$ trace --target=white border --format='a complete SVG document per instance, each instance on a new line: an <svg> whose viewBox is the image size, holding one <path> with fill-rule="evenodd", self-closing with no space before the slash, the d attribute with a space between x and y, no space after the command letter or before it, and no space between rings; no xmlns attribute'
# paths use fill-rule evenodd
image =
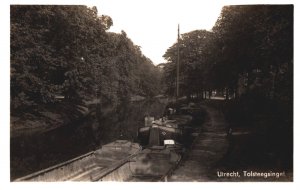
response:
<svg viewBox="0 0 300 190"><path fill-rule="evenodd" d="M294 156L294 182L290 183L272 182L265 183L263 182L255 182L223 183L219 182L215 183L208 182L202 183L188 183L184 182L164 183L117 183L113 182L91 183L75 183L71 182L57 183L10 183L9 146L9 93L10 90L9 85L9 73L10 51L9 39L10 35L9 30L10 30L9 15L10 4L94 4L95 1L69 0L62 1L56 0L25 0L23 1L4 1L0 7L1 33L0 37L1 57L0 69L1 93L1 105L0 120L1 124L0 129L0 189L28 189L32 190L37 189L60 189L67 188L78 189L99 188L103 189L107 188L130 189L167 189L171 188L178 189L220 189L252 189L263 189L270 188L274 189L279 188L295 189L299 182L299 163L297 162L299 159L299 141L297 137L300 136L298 127L299 121L298 117L299 99L298 101L299 91L297 87L299 68L297 64L298 57L298 53L296 52L299 48L298 40L299 28L298 17L299 19L299 8L296 0L289 0L279 1L275 0L263 1L259 0L245 1L241 0L237 1L235 0L221 1L225 4L294 4L294 13L295 17L294 24L294 42L295 40L294 53L295 58L294 67L294 111L294 138ZM203 3L203 1L199 1L199 3Z"/></svg>

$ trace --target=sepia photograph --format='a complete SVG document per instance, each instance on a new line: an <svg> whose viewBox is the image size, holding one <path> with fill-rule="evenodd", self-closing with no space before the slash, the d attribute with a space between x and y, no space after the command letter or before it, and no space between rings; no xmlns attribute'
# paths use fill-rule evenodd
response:
<svg viewBox="0 0 300 190"><path fill-rule="evenodd" d="M208 3L191 0L162 1L136 0L101 0L77 4L31 4L9 3L9 32L10 36L9 73L9 178L11 183L28 182L166 182L284 182L294 182L294 4L232 4L224 2Z"/></svg>

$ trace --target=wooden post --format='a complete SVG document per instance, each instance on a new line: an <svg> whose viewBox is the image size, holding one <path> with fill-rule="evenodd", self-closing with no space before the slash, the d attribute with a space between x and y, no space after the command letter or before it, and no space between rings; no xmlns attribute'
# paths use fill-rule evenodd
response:
<svg viewBox="0 0 300 190"><path fill-rule="evenodd" d="M178 31L177 46L177 75L176 80L177 78L176 83L176 102L179 97L179 42L180 34L179 23L178 25Z"/></svg>

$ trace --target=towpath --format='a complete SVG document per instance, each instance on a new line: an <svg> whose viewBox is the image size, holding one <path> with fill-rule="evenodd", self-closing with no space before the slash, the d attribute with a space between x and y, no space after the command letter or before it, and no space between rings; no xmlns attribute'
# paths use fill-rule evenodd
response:
<svg viewBox="0 0 300 190"><path fill-rule="evenodd" d="M168 181L186 182L199 181L217 181L217 171L216 167L219 160L226 154L228 147L228 143L226 129L226 123L224 119L224 115L219 111L209 106L205 105L201 105L207 112L208 116L202 127L201 131L195 139L190 149L187 153L178 167L168 179Z"/></svg>

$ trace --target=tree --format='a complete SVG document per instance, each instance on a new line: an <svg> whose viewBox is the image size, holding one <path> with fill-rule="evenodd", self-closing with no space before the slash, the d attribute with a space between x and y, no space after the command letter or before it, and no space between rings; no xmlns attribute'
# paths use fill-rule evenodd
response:
<svg viewBox="0 0 300 190"><path fill-rule="evenodd" d="M13 5L11 8L11 101L13 113L33 110L33 107L37 108L42 105L53 104L57 103L56 95L63 95L65 98L64 102L68 102L74 106L96 98L102 101L102 103L114 105L119 104L122 99L129 99L131 95L138 93L143 95L154 94L156 89L152 86L160 80L155 77L155 67L150 60L143 55L138 47L129 39L124 31L120 34L111 33L107 31L113 23L112 19L106 15L98 16L98 12L96 7L77 6L49 6ZM137 81L143 81L142 89L139 88ZM146 77L141 73L147 73Z"/></svg>
<svg viewBox="0 0 300 190"><path fill-rule="evenodd" d="M277 70L281 64L287 63L291 63L292 58L293 24L293 6L270 6L228 6L224 7L220 16L213 29L221 43L222 50L219 53L219 62L216 66L216 70L226 70L231 72L224 72L223 74L224 78L222 80L227 82L226 86L231 89L234 89L238 87L238 80L241 75L247 77L247 91L252 90L249 88L256 89L265 94L272 91L271 86L269 83L271 76L272 78L271 70ZM257 83L258 75L256 71L260 72L260 84ZM259 86L263 88L258 89Z"/></svg>
<svg viewBox="0 0 300 190"><path fill-rule="evenodd" d="M180 87L181 95L185 95L189 97L194 94L202 94L203 91L207 86L205 82L203 74L206 66L207 66L207 57L205 54L205 49L209 42L210 42L212 33L204 30L198 30L183 34L179 42L180 60ZM173 94L175 85L174 81L176 77L177 49L177 43L176 43L168 49L164 55L164 57L167 61L165 68L165 79L168 85L168 92Z"/></svg>

